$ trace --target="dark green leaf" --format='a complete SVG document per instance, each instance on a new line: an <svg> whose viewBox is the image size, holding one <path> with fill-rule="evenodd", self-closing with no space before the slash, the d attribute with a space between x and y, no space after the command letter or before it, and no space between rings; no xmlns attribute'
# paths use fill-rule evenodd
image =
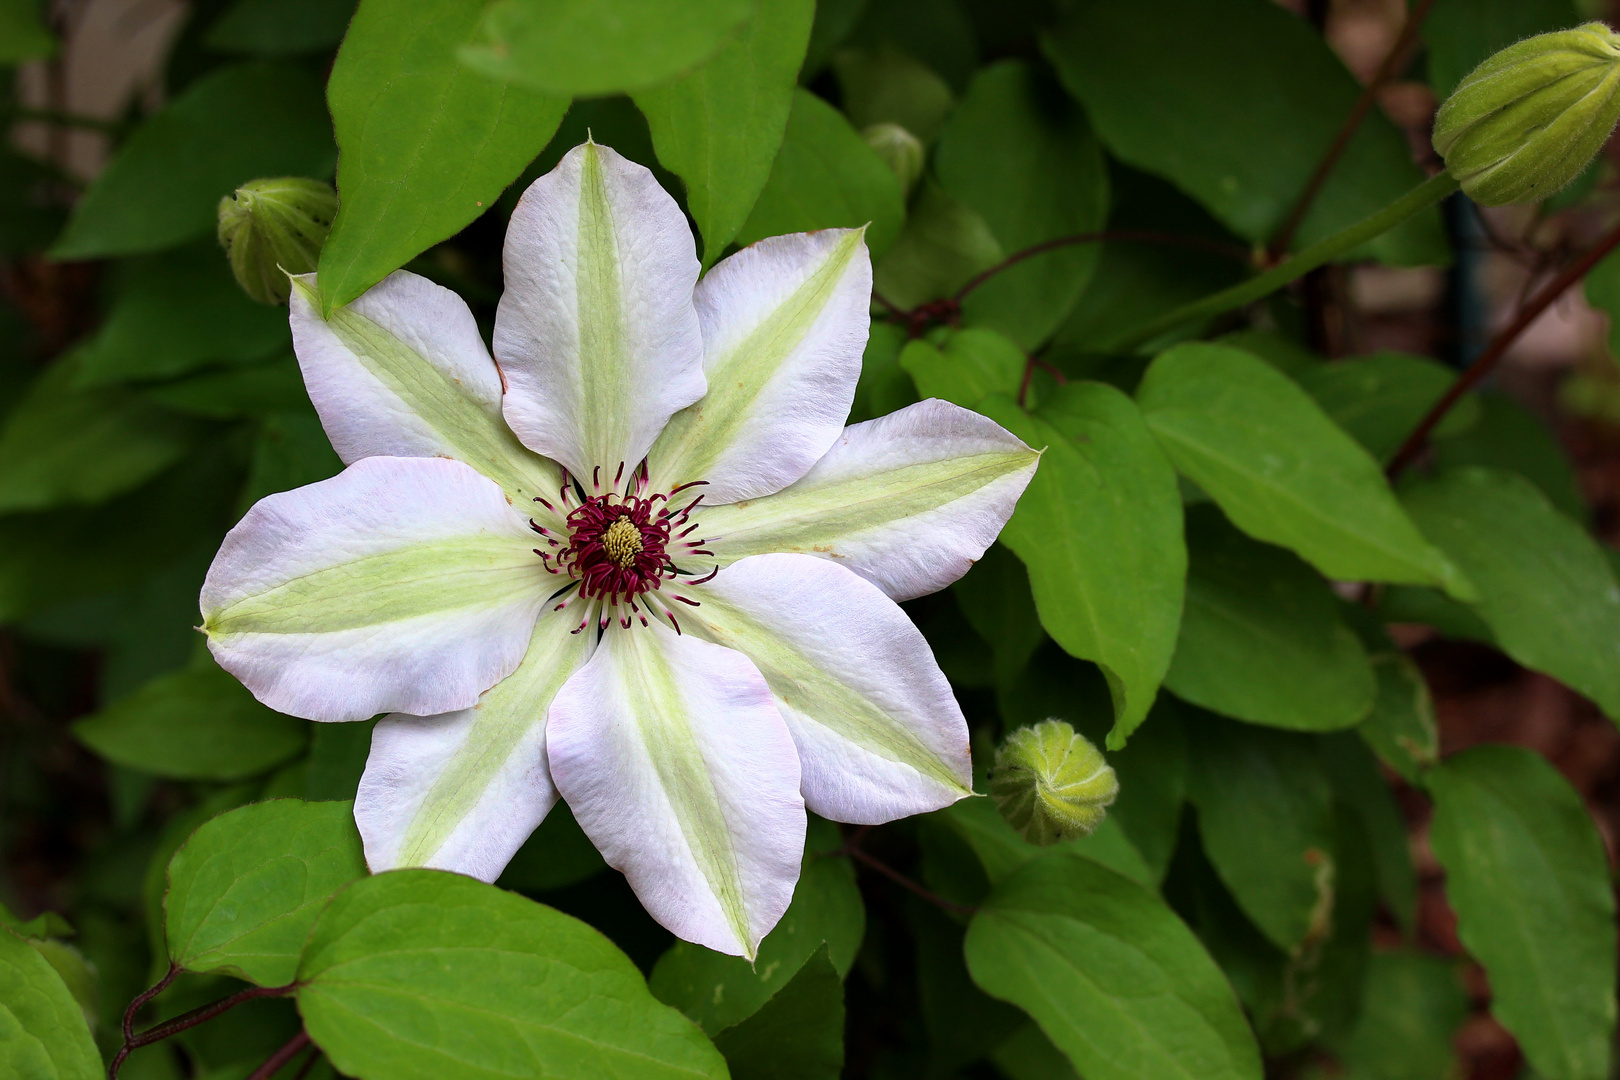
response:
<svg viewBox="0 0 1620 1080"><path fill-rule="evenodd" d="M479 1080L520 1077L593 1078L616 1075L658 1080L677 1077L725 1077L725 1062L695 1025L651 996L635 966L602 935L570 916L464 876L429 870L399 870L361 879L336 896L319 917L299 965L298 1006L310 1035L341 1073L357 1076L386 1076L396 1080L441 1080L446 1076Z"/></svg>
<svg viewBox="0 0 1620 1080"><path fill-rule="evenodd" d="M887 40L874 47L847 47L833 54L833 69L838 81L843 109L853 125L862 131L874 123L898 124L926 145L935 140L955 101L950 87L934 70Z"/></svg>
<svg viewBox="0 0 1620 1080"><path fill-rule="evenodd" d="M1252 242L1269 242L1282 224L1362 90L1318 32L1304 20L1266 0L1239 0L1214 6L1197 0L1105 0L1079 5L1042 43L1066 85L1081 101L1109 150L1129 164L1165 177L1202 202L1232 230ZM1327 236L1383 208L1422 180L1402 132L1376 111L1365 117L1294 238L1296 248ZM1447 254L1437 212L1430 210L1368 245L1379 258L1401 264L1442 262Z"/></svg>
<svg viewBox="0 0 1620 1080"><path fill-rule="evenodd" d="M251 179L288 175L319 177L329 176L334 160L333 145L320 83L301 69L254 63L224 68L201 78L132 135L76 207L64 233L50 253L54 259L80 259L158 250L207 234L215 227L217 201Z"/></svg>
<svg viewBox="0 0 1620 1080"><path fill-rule="evenodd" d="M1433 460L1441 469L1474 465L1517 473L1532 482L1560 512L1579 522L1586 522L1592 516L1568 455L1547 423L1513 399L1499 393L1490 393L1466 400L1458 406L1474 404L1478 407L1478 421L1462 430L1442 434L1433 443Z"/></svg>
<svg viewBox="0 0 1620 1080"><path fill-rule="evenodd" d="M1431 359L1394 352L1381 352L1369 356L1340 359L1289 372L1314 399L1324 412L1381 463L1387 462L1399 446L1456 379L1456 373ZM1441 421L1436 433L1443 436L1465 431L1479 421L1480 410L1478 397L1466 396Z"/></svg>
<svg viewBox="0 0 1620 1080"><path fill-rule="evenodd" d="M1027 841L1005 821L989 798L964 799L932 816L965 840L979 860L989 884L995 885L1030 860L1048 851L1063 851L1085 856L1147 887L1155 887L1155 877L1118 823L1112 817L1106 818L1093 834L1043 848Z"/></svg>
<svg viewBox="0 0 1620 1080"><path fill-rule="evenodd" d="M81 390L75 386L83 367L80 354L71 354L46 369L0 427L0 513L102 503L143 484L181 459L199 435L198 424L121 389Z"/></svg>
<svg viewBox="0 0 1620 1080"><path fill-rule="evenodd" d="M1151 238L1122 239L1102 244L1099 264L1069 316L1055 335L1054 346L1070 352L1108 352L1119 348L1123 337L1154 317L1240 281L1246 274L1245 248L1197 204L1160 178L1115 164L1109 172L1114 205L1108 229L1179 237L1179 243L1154 242ZM1205 326L1192 324L1147 344L1154 351L1203 332Z"/></svg>
<svg viewBox="0 0 1620 1080"><path fill-rule="evenodd" d="M1446 759L1426 776L1436 806L1429 837L1446 874L1446 891L1463 945L1484 965L1492 988L1492 1013L1515 1036L1537 1074L1550 1080L1596 1080L1608 1076L1616 1017L1615 906L1604 844L1579 796L1546 760L1527 749L1482 745Z"/></svg>
<svg viewBox="0 0 1620 1080"><path fill-rule="evenodd" d="M1410 854L1405 820L1389 786L1381 774L1376 759L1360 739L1349 733L1336 733L1321 737L1319 747L1326 772L1332 782L1336 798L1355 813L1366 839L1379 897L1408 935L1415 929L1418 894L1416 875Z"/></svg>
<svg viewBox="0 0 1620 1080"><path fill-rule="evenodd" d="M992 393L1011 398L1017 395L1022 384L1028 357L1017 344L993 330L971 328L950 334L941 350L922 338L908 342L900 354L899 365L912 376L920 398L939 398L972 409Z"/></svg>
<svg viewBox="0 0 1620 1080"><path fill-rule="evenodd" d="M898 356L906 340L905 329L892 323L873 321L863 355L862 368L850 417L852 423L890 413L918 401L912 379L898 364Z"/></svg>
<svg viewBox="0 0 1620 1080"><path fill-rule="evenodd" d="M286 309L255 303L237 286L220 246L210 241L155 255L134 258L119 266L119 289L104 326L81 353L79 382L81 386L163 379L186 374L210 363L236 363L260 360L291 348Z"/></svg>
<svg viewBox="0 0 1620 1080"><path fill-rule="evenodd" d="M144 396L178 412L216 419L231 419L309 408L309 401L296 360L288 354L265 363L242 368L202 372L168 383L140 388Z"/></svg>
<svg viewBox="0 0 1620 1080"><path fill-rule="evenodd" d="M1000 684L1010 683L1019 677L1046 636L1040 624L1030 588L1028 573L1022 563L1003 545L996 544L986 550L965 576L952 586L963 615L992 653L995 676Z"/></svg>
<svg viewBox="0 0 1620 1080"><path fill-rule="evenodd" d="M1079 1075L1062 1051L1058 1050L1035 1023L1028 1023L992 1052L991 1059L997 1070L1010 1080L1080 1080Z"/></svg>
<svg viewBox="0 0 1620 1080"><path fill-rule="evenodd" d="M1198 831L1211 864L1246 915L1284 952L1293 952L1313 931L1320 937L1332 911L1334 879L1334 842L1333 791L1309 736L1242 726L1204 716L1190 726L1191 760L1188 794L1197 809Z"/></svg>
<svg viewBox="0 0 1620 1080"><path fill-rule="evenodd" d="M829 958L825 943L810 956L793 977L752 1015L715 1035L714 1044L726 1058L732 1080L838 1080L844 1061L844 1007L842 979Z"/></svg>
<svg viewBox="0 0 1620 1080"><path fill-rule="evenodd" d="M0 927L0 1073L23 1080L100 1080L103 1064L94 1044L83 1011L59 973L38 950L6 928Z"/></svg>
<svg viewBox="0 0 1620 1080"><path fill-rule="evenodd" d="M1341 621L1336 596L1318 575L1289 552L1250 540L1233 528L1213 506L1191 507L1187 514L1189 559L1186 603L1173 662L1165 679L1166 687L1186 700L1228 716L1277 727L1319 731L1353 726L1366 716L1376 696L1376 679L1355 633Z"/></svg>
<svg viewBox="0 0 1620 1080"><path fill-rule="evenodd" d="M1346 1080L1445 1080L1461 1073L1452 1039L1468 1013L1468 1001L1454 961L1413 951L1373 953L1368 967L1361 1014L1353 1029L1333 1046L1345 1070Z"/></svg>
<svg viewBox="0 0 1620 1080"><path fill-rule="evenodd" d="M1341 612L1360 637L1379 683L1374 705L1356 730L1383 762L1412 784L1419 784L1421 771L1438 760L1439 736L1433 702L1426 681L1414 661L1393 643L1377 615L1357 605L1342 605Z"/></svg>
<svg viewBox="0 0 1620 1080"><path fill-rule="evenodd" d="M917 1071L932 1076L955 1076L962 1068L982 1059L1027 1020L1021 1011L984 993L970 973L964 954L965 929L963 919L917 899L908 899L903 906L915 946L915 993L928 1044L926 1068Z"/></svg>
<svg viewBox="0 0 1620 1080"><path fill-rule="evenodd" d="M853 44L865 47L893 46L913 56L941 75L958 92L966 88L979 61L979 51L973 23L962 0L870 0L850 40Z"/></svg>
<svg viewBox="0 0 1620 1080"><path fill-rule="evenodd" d="M864 933L865 909L848 860L820 854L839 845L837 830L821 822L813 830L792 903L777 926L760 943L758 957L753 965L738 957L721 954L689 942L677 941L659 960L648 981L654 997L681 1010L710 1034L742 1022L784 986L825 941L832 964L841 976L849 972Z"/></svg>
<svg viewBox="0 0 1620 1080"><path fill-rule="evenodd" d="M328 93L341 156L338 177L340 207L319 262L321 303L327 313L355 298L417 254L456 233L483 213L546 145L568 109L567 96L545 96L482 76L456 63L455 46L471 39L479 19L480 0L420 0L405 19L388 0L366 0L357 12L333 68Z"/></svg>
<svg viewBox="0 0 1620 1080"><path fill-rule="evenodd" d="M866 243L876 259L896 238L904 218L904 205L898 178L834 108L806 90L796 90L786 132L768 179L735 241L742 247L769 236L834 227L856 228L868 224Z"/></svg>
<svg viewBox="0 0 1620 1080"><path fill-rule="evenodd" d="M1001 539L1025 562L1043 627L1071 654L1102 665L1115 702L1115 724L1108 745L1119 747L1147 713L1171 659L1183 598L1185 555L1181 534L1181 510L1173 474L1130 398L1104 383L1071 383L1062 387L1034 418L1004 398L989 398L979 409L1045 454Z"/></svg>
<svg viewBox="0 0 1620 1080"><path fill-rule="evenodd" d="M187 779L233 780L261 774L301 751L309 739L308 722L274 712L260 703L234 678L209 662L207 666L159 677L131 695L74 724L75 737L110 761L156 775Z"/></svg>
<svg viewBox="0 0 1620 1080"><path fill-rule="evenodd" d="M1128 745L1107 755L1120 781L1121 790L1109 814L1120 826L1149 869L1152 883L1157 884L1164 877L1176 845L1188 774L1188 755L1185 719L1189 710L1172 696L1161 693L1143 726L1134 733Z"/></svg>
<svg viewBox="0 0 1620 1080"><path fill-rule="evenodd" d="M600 854L579 826L566 802L559 801L536 830L521 847L502 873L497 883L506 888L527 893L541 893L582 882L607 868Z"/></svg>
<svg viewBox="0 0 1620 1080"><path fill-rule="evenodd" d="M1495 640L1490 628L1472 607L1451 599L1437 590L1414 586L1389 586L1379 591L1376 609L1379 618L1386 623L1412 623L1430 626L1446 636L1462 640L1470 640L1494 646Z"/></svg>
<svg viewBox="0 0 1620 1080"><path fill-rule="evenodd" d="M343 37L356 6L356 0L237 0L208 29L205 40L209 47L216 50L268 56L323 51L337 46Z"/></svg>
<svg viewBox="0 0 1620 1080"><path fill-rule="evenodd" d="M998 886L971 922L966 943L967 962L975 980L986 991L1027 1010L1088 1080L1128 1080L1258 1078L1262 1069L1253 1036L1224 977L1186 926L1148 890L1086 859L1060 853L1033 860Z"/></svg>
<svg viewBox="0 0 1620 1080"><path fill-rule="evenodd" d="M248 505L269 494L288 490L334 476L344 467L333 450L317 415L307 408L267 414L260 422L254 446L251 467L243 502Z"/></svg>
<svg viewBox="0 0 1620 1080"><path fill-rule="evenodd" d="M306 938L329 897L367 872L350 802L304 802L294 799L275 799L229 811L201 825L168 864L169 891L165 901L168 954L189 971L229 973L263 986L280 986L292 982Z"/></svg>
<svg viewBox="0 0 1620 1080"><path fill-rule="evenodd" d="M476 37L457 51L465 64L491 77L565 96L591 96L655 86L698 66L724 46L755 13L756 0L693 0L677 5L643 0L499 0L486 9Z"/></svg>
<svg viewBox="0 0 1620 1080"><path fill-rule="evenodd" d="M38 0L0 0L0 64L13 65L23 61L38 59L52 55L56 49L55 39L41 23Z"/></svg>
<svg viewBox="0 0 1620 1080"><path fill-rule="evenodd" d="M1344 580L1369 580L1443 585L1454 594L1468 595L1466 579L1417 530L1391 492L1377 463L1341 429L1291 380L1249 353L1224 345L1192 343L1172 347L1152 362L1136 394L1148 423L1178 469L1213 497L1236 525L1255 538L1294 549L1329 577Z"/></svg>
<svg viewBox="0 0 1620 1080"><path fill-rule="evenodd" d="M42 164L7 149L0 149L0 254L15 255L43 250L52 242L60 231L66 216L57 196L59 184L54 173ZM0 29L0 40L5 40L5 31Z"/></svg>
<svg viewBox="0 0 1620 1080"><path fill-rule="evenodd" d="M1108 179L1101 151L1082 112L1038 76L1036 68L1021 61L1003 61L980 70L944 128L935 156L935 170L943 188L983 218L1006 257L1052 239L1101 230L1108 216ZM964 317L969 323L998 329L1026 348L1035 348L1051 335L1080 295L1099 260L1097 245L1067 246L1030 258L987 281L965 300Z"/></svg>
<svg viewBox="0 0 1620 1080"><path fill-rule="evenodd" d="M660 162L684 181L688 208L699 228L705 265L712 264L742 227L769 176L786 129L797 76L807 45L815 6L812 0L776 0L761 4L758 16L716 55L693 72L669 84L637 93L633 99L646 117Z"/></svg>
<svg viewBox="0 0 1620 1080"><path fill-rule="evenodd" d="M904 229L874 268L874 292L904 311L933 299L951 296L974 275L1001 260L1004 252L982 217L958 199L946 192L934 179L925 175L909 207Z"/></svg>
<svg viewBox="0 0 1620 1080"><path fill-rule="evenodd" d="M1531 35L1569 28L1584 20L1583 15L1570 0L1437 0L1424 22L1421 35L1426 45L1429 83L1443 100L1473 68L1494 53Z"/></svg>
<svg viewBox="0 0 1620 1080"><path fill-rule="evenodd" d="M1597 543L1580 526L1558 512L1537 489L1518 475L1478 468L1448 471L1402 490L1402 499L1423 531L1452 558L1478 587L1481 599L1475 607L1504 651L1521 663L1554 676L1593 700L1609 717L1620 721L1620 585Z"/></svg>

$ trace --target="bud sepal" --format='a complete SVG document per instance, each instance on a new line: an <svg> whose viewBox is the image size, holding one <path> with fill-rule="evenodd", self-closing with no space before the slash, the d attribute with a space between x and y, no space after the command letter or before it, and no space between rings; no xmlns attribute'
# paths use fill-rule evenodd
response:
<svg viewBox="0 0 1620 1080"><path fill-rule="evenodd" d="M1052 719L1013 732L998 750L988 789L1004 819L1032 843L1046 845L1091 834L1101 823L1118 793L1118 778L1098 749L1066 723Z"/></svg>
<svg viewBox="0 0 1620 1080"><path fill-rule="evenodd" d="M264 304L286 303L290 292L289 274L304 274L314 271L337 209L337 196L331 185L303 177L254 180L221 199L218 209L218 236L238 282L249 296Z"/></svg>

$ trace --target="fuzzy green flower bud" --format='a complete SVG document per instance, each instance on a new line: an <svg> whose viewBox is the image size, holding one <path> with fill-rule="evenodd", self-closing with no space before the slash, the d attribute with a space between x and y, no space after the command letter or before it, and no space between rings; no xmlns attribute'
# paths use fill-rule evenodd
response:
<svg viewBox="0 0 1620 1080"><path fill-rule="evenodd" d="M902 125L886 122L873 124L863 129L861 133L867 144L873 148L900 180L903 193L908 196L922 176L925 160L925 149L921 141Z"/></svg>
<svg viewBox="0 0 1620 1080"><path fill-rule="evenodd" d="M1032 727L1021 728L1010 735L998 751L990 782L990 794L1004 818L1030 842L1043 845L1090 834L1103 820L1118 791L1118 780L1100 751L1068 724L1051 718Z"/></svg>
<svg viewBox="0 0 1620 1080"><path fill-rule="evenodd" d="M218 235L239 285L254 299L265 304L286 303L291 290L287 275L315 271L321 248L330 230L337 205L337 196L331 185L302 177L254 180L221 199L218 209Z"/></svg>
<svg viewBox="0 0 1620 1080"><path fill-rule="evenodd" d="M1478 203L1489 206L1536 201L1553 194L1580 174L1597 154L1620 118L1620 36L1596 21L1577 28L1534 36L1496 53L1472 71L1441 106L1434 126L1433 145L1465 192Z"/></svg>

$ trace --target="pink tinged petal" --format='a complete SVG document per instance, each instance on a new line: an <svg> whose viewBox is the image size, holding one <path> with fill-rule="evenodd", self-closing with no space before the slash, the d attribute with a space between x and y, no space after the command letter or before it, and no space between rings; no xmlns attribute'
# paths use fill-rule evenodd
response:
<svg viewBox="0 0 1620 1080"><path fill-rule="evenodd" d="M580 824L609 864L621 870L651 915L676 935L721 952L753 958L759 942L787 909L798 877L806 826L798 760L793 741L758 670L740 653L654 625L609 629L591 660L567 682L552 704L547 733L552 777Z"/></svg>
<svg viewBox="0 0 1620 1080"><path fill-rule="evenodd" d="M699 269L692 232L678 207L649 171L607 148L589 142L570 151L555 169L529 186L510 220L505 250L506 289L499 306L494 335L494 354L507 380L505 418L526 446L559 462L589 484L596 466L608 472L638 464L671 415L703 396L702 337L691 297Z"/></svg>
<svg viewBox="0 0 1620 1080"><path fill-rule="evenodd" d="M808 809L833 820L870 825L938 809L972 793L969 735L963 714L925 639L902 610L877 587L830 561L794 554L768 554L747 558L721 571L713 581L692 591L702 606L682 614L692 632L749 656L764 676L799 749L803 793Z"/></svg>
<svg viewBox="0 0 1620 1080"><path fill-rule="evenodd" d="M557 468L522 446L501 416L502 383L468 306L457 294L415 274L398 270L328 319L321 318L314 274L296 276L290 300L290 319L296 352L310 397L340 458L347 464L371 456L455 458L475 467L521 501L555 492L561 482Z"/></svg>
<svg viewBox="0 0 1620 1080"><path fill-rule="evenodd" d="M200 601L213 657L270 708L312 720L353 721L391 710L427 716L472 707L481 693L515 670L523 657L539 611L557 585L532 552L534 534L497 485L465 464L447 459L374 457L358 461L336 477L260 500L228 534L206 577Z"/></svg>
<svg viewBox="0 0 1620 1080"><path fill-rule="evenodd" d="M539 620L520 668L485 693L474 708L428 717L393 714L377 723L353 810L372 872L408 866L442 868L493 882L557 800L545 750L545 716L558 689L588 658L594 645L593 635L569 633L577 623L569 615L547 611Z"/></svg>
<svg viewBox="0 0 1620 1080"><path fill-rule="evenodd" d="M870 581L895 600L908 600L939 590L962 576L999 534L1035 470L1039 454L986 416L931 398L875 420L848 427L830 451L799 481L773 496L704 510L700 523L721 566L755 555L773 552L805 553L834 561Z"/></svg>
<svg viewBox="0 0 1620 1080"><path fill-rule="evenodd" d="M771 494L801 478L838 440L853 400L868 332L872 271L862 229L832 229L765 239L716 265L697 286L695 301L703 332L708 395L673 418L649 458L654 491L689 481L706 480L705 502L724 503Z"/></svg>

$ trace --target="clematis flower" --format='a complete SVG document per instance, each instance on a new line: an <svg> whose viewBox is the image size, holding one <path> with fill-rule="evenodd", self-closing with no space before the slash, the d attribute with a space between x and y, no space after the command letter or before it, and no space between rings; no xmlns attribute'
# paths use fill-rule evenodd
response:
<svg viewBox="0 0 1620 1080"><path fill-rule="evenodd" d="M452 292L402 271L323 320L313 275L294 278L290 319L309 396L346 468L339 476L260 500L227 536L201 591L204 626L214 658L271 708L317 721L356 721L381 713L354 810L371 870L428 865L493 880L561 795L608 863L623 872L650 913L679 937L748 958L788 906L798 877L808 810L841 822L876 823L945 806L971 791L965 718L922 636L896 604L956 580L997 536L1036 467L1036 453L987 418L934 399L846 429L868 329L871 271L861 229L770 238L728 257L699 281L693 237L681 212L647 170L588 142L528 188L510 221L492 361L467 306Z"/></svg>

